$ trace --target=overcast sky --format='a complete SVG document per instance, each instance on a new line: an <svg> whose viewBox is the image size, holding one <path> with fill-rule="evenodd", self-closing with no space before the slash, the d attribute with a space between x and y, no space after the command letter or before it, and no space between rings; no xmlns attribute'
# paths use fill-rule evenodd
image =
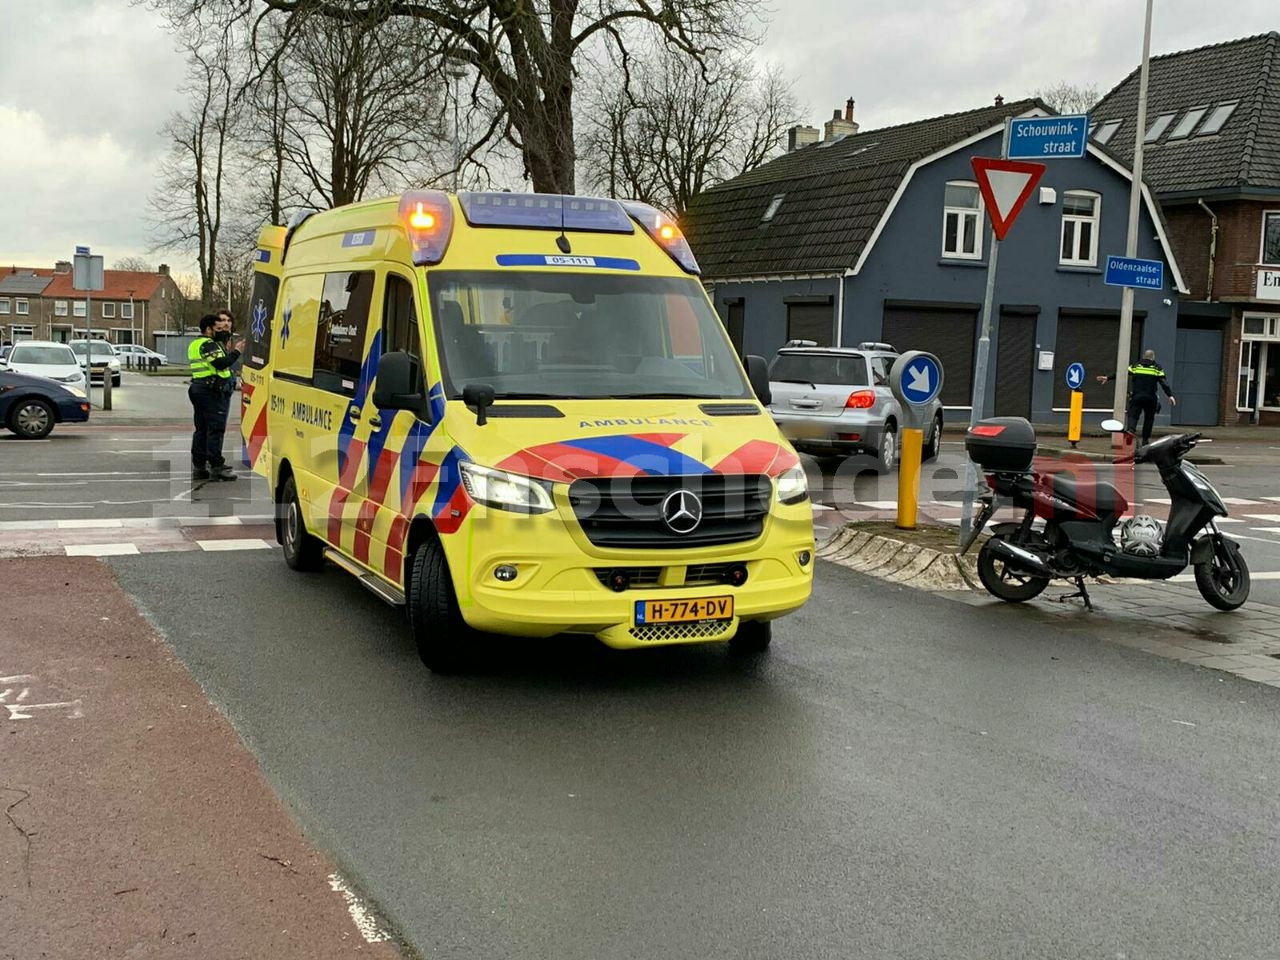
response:
<svg viewBox="0 0 1280 960"><path fill-rule="evenodd" d="M76 244L89 244L111 264L122 256L140 255L188 270L187 256L150 252L146 210L165 145L157 132L168 114L182 106L177 90L185 67L155 15L128 0L0 0L0 260L0 265L51 266L55 259L68 258ZM760 56L780 62L792 77L808 121L818 127L850 96L857 100L857 120L867 129L982 106L1000 94L1011 100L1058 81L1097 85L1104 93L1137 65L1141 54L1143 0L1076 0L1071 4L1034 0L899 0L889 3L858 0L772 0L775 13ZM1276 0L1155 0L1153 55L1280 29Z"/></svg>

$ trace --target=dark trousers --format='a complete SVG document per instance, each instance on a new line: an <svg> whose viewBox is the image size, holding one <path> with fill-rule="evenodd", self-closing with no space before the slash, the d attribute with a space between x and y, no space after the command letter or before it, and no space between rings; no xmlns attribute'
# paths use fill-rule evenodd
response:
<svg viewBox="0 0 1280 960"><path fill-rule="evenodd" d="M1153 423L1158 407L1158 401L1154 398L1134 398L1129 401L1127 412L1125 429L1128 434L1136 434L1139 416L1143 417L1142 443L1146 445L1150 440Z"/></svg>
<svg viewBox="0 0 1280 960"><path fill-rule="evenodd" d="M188 391L193 410L194 428L191 453L193 467L215 469L223 467L225 463L222 450L230 403L230 392L222 378L207 378L200 380L193 380ZM208 382L215 379L216 383Z"/></svg>

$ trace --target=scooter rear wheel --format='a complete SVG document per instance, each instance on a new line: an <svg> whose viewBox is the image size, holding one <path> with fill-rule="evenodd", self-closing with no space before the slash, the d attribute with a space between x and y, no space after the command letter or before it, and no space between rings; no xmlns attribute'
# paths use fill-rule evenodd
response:
<svg viewBox="0 0 1280 960"><path fill-rule="evenodd" d="M1002 535L995 535L982 545L977 558L977 569L980 580L989 593L1005 602L1018 603L1032 600L1045 590L1050 580L1012 569L1004 559L996 554L992 546L994 541L1009 539Z"/></svg>
<svg viewBox="0 0 1280 960"><path fill-rule="evenodd" d="M1233 611L1245 603L1250 593L1251 581L1247 564L1237 545L1229 540L1222 540L1216 548L1212 560L1196 565L1194 573L1197 586L1203 598L1212 606L1223 611ZM1230 558L1237 567L1234 571L1222 551L1230 551Z"/></svg>

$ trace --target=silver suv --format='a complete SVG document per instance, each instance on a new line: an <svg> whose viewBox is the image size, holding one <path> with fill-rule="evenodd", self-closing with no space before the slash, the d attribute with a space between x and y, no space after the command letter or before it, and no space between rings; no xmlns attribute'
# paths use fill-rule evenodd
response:
<svg viewBox="0 0 1280 960"><path fill-rule="evenodd" d="M791 341L779 350L770 367L771 415L795 449L817 456L846 456L865 451L878 458L882 471L892 470L898 459L898 435L902 421L901 409L889 386L889 372L899 353L886 343L861 343L855 348L818 347L813 341ZM941 400L934 400L924 413L923 459L930 460L937 456L943 425Z"/></svg>

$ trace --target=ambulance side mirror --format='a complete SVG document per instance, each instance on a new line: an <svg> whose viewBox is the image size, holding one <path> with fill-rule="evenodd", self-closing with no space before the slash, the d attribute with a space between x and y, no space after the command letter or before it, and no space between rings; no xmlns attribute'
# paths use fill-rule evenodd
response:
<svg viewBox="0 0 1280 960"><path fill-rule="evenodd" d="M749 381L752 388L761 404L768 407L772 401L768 367L768 363L762 356L749 355L744 358Z"/></svg>
<svg viewBox="0 0 1280 960"><path fill-rule="evenodd" d="M422 391L418 361L406 352L397 351L385 354L379 359L373 401L378 408L393 410L407 410L419 412L424 408L425 398Z"/></svg>

